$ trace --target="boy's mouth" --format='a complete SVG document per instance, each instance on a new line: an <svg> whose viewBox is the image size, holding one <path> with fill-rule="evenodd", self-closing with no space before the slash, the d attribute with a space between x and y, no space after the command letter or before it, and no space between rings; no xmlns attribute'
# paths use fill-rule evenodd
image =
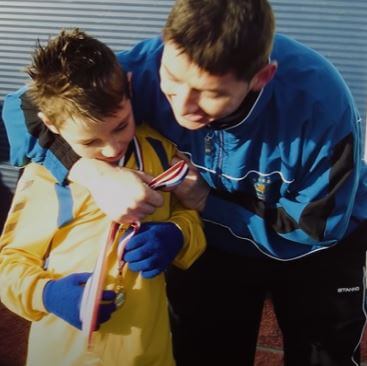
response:
<svg viewBox="0 0 367 366"><path fill-rule="evenodd" d="M125 150L122 151L122 152L117 155L113 157L102 157L98 160L102 160L108 163L112 164L117 163L122 159L125 154Z"/></svg>

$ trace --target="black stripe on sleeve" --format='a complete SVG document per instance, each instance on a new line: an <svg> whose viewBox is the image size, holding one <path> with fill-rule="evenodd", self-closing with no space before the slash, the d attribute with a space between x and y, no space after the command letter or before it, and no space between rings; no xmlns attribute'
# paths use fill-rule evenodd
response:
<svg viewBox="0 0 367 366"><path fill-rule="evenodd" d="M342 186L343 186L353 173L354 167L354 139L352 133L348 135L335 146L331 159L331 167L327 195L321 199L313 202L306 206L302 213L300 220L300 227L314 239L319 241L323 241L327 220L335 206L335 197ZM344 198L348 200L350 198L346 197Z"/></svg>
<svg viewBox="0 0 367 366"><path fill-rule="evenodd" d="M228 192L211 190L211 194L233 203L238 204L264 219L267 226L281 234L289 233L297 229L302 229L313 239L319 241L323 240L327 220L335 206L335 197L340 189L350 177L353 173L354 165L354 143L353 135L351 134L344 138L341 142L336 145L331 160L331 165L328 189L328 194L324 197L307 205L302 213L299 225L283 208L269 207L264 202L255 197L239 192Z"/></svg>
<svg viewBox="0 0 367 366"><path fill-rule="evenodd" d="M286 233L291 232L299 228L297 222L290 216L286 212L283 208L269 207L265 205L265 203L257 198L245 194L241 192L234 192L230 193L228 192L211 190L211 194L227 201L230 201L236 204L238 204L245 208L249 211L259 216L265 220L267 226L279 233Z"/></svg>

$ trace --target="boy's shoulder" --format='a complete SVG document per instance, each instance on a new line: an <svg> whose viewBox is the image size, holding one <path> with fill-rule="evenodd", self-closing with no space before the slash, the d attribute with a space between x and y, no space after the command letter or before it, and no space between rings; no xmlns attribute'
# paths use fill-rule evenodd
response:
<svg viewBox="0 0 367 366"><path fill-rule="evenodd" d="M55 178L49 173L45 167L35 163L31 163L24 167L21 176L18 180L14 196L14 202L23 203L18 207L23 207L25 204L31 210L44 204L41 202L46 202L50 205L47 207L51 207L55 199ZM50 216L51 214L51 208L50 210Z"/></svg>
<svg viewBox="0 0 367 366"><path fill-rule="evenodd" d="M56 178L43 166L39 164L35 163L28 163L23 169L22 175L19 181L19 182L26 181L36 181L41 182L46 185L49 184L52 186L57 182Z"/></svg>
<svg viewBox="0 0 367 366"><path fill-rule="evenodd" d="M162 168L164 170L168 169L172 160L176 153L176 146L170 141L152 128L145 124L141 124L137 128L135 136L140 146L141 154L145 172L154 176L162 172Z"/></svg>
<svg viewBox="0 0 367 366"><path fill-rule="evenodd" d="M159 133L159 132L151 127L145 123L138 125L136 129L136 136L139 141L140 142L148 141L148 142L153 139L158 141L167 149L175 149L176 145L172 142Z"/></svg>
<svg viewBox="0 0 367 366"><path fill-rule="evenodd" d="M70 190L76 196L83 197L89 194L89 191L84 187L72 182L66 185L60 185L58 181L46 167L37 163L29 163L24 167L16 189L18 194L20 193L31 196L40 193L45 198L49 199L54 196L56 197L61 190Z"/></svg>

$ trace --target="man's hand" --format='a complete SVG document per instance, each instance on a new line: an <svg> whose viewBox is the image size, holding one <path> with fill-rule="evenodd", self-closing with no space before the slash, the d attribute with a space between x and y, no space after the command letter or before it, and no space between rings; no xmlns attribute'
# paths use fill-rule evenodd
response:
<svg viewBox="0 0 367 366"><path fill-rule="evenodd" d="M73 167L69 175L69 179L82 185L88 188L92 195L96 203L107 216L114 221L125 224L140 221L146 216L153 213L155 209L163 204L163 199L162 194L148 187L148 183L154 178L144 173L133 170L113 166L101 161L90 159L81 158Z"/></svg>
<svg viewBox="0 0 367 366"><path fill-rule="evenodd" d="M171 163L172 164L176 163L179 160L185 159L189 165L189 171L185 178L183 182L174 189L173 192L180 201L185 207L190 209L194 209L200 212L205 208L207 198L210 191L210 188L201 176L197 168L192 165L185 157L181 156L180 155L180 159L174 158Z"/></svg>

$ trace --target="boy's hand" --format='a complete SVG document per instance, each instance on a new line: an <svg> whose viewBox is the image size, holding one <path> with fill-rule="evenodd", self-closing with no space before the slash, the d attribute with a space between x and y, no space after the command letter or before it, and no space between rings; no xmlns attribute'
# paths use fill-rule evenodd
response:
<svg viewBox="0 0 367 366"><path fill-rule="evenodd" d="M186 208L196 210L200 212L205 208L207 198L210 191L210 188L201 176L197 168L190 163L185 156L180 155L180 159L176 158L173 158L171 164L175 164L179 160L185 159L189 166L189 171L185 178L183 182L174 189L173 192L180 201Z"/></svg>
<svg viewBox="0 0 367 366"><path fill-rule="evenodd" d="M170 264L183 246L183 236L181 231L174 223L168 222L152 222L142 224L137 234L130 239L125 248L124 259L128 264L129 270L136 272L141 272L144 278L151 278L156 276L167 269Z"/></svg>
<svg viewBox="0 0 367 366"><path fill-rule="evenodd" d="M107 163L97 160L81 158L73 167L69 175L70 180L78 183L88 188L92 195L96 203L107 215L110 219L119 223L127 224L141 220L148 215L153 213L155 209L163 204L163 198L160 192L155 191L147 185L153 178L145 173L129 169L112 166Z"/></svg>
<svg viewBox="0 0 367 366"><path fill-rule="evenodd" d="M91 273L75 273L57 280L50 280L45 286L43 292L43 302L47 311L54 314L80 330L82 326L79 315L80 309L80 305L85 283L91 275ZM105 322L110 318L112 313L116 310L116 306L114 302L117 294L113 291L105 290L101 299L105 302L100 305L97 329L100 324Z"/></svg>

